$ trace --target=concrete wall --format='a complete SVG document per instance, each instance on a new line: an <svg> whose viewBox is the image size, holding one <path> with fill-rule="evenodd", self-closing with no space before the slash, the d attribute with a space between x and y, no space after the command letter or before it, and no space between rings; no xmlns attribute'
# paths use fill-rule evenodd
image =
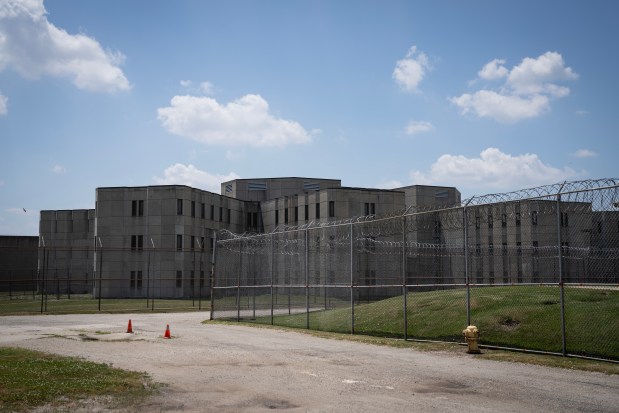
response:
<svg viewBox="0 0 619 413"><path fill-rule="evenodd" d="M329 188L336 188L341 186L341 181L333 179L307 178L299 177L292 177L288 178L269 178L239 179L221 183L221 195L222 195L245 201L255 201L259 202L289 196L308 194L318 190Z"/></svg>

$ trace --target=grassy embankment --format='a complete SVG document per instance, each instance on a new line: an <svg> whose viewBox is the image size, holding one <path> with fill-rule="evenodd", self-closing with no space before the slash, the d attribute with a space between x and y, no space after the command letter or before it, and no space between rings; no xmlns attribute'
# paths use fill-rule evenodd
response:
<svg viewBox="0 0 619 413"><path fill-rule="evenodd" d="M561 352L561 334L560 293L558 287L522 286L518 287L487 287L471 289L471 323L479 327L482 344L557 352ZM607 289L569 288L565 289L566 340L568 353L619 359L619 291ZM407 295L408 334L409 338L462 342L461 332L466 326L466 293L464 289L438 291L412 292ZM402 296L379 301L355 305L355 333L383 337L403 337L404 313ZM348 334L351 330L351 313L350 306L310 312L309 325L311 329ZM276 325L298 328L306 328L306 313L287 315L276 315L273 320ZM270 324L270 316L260 316L253 322Z"/></svg>

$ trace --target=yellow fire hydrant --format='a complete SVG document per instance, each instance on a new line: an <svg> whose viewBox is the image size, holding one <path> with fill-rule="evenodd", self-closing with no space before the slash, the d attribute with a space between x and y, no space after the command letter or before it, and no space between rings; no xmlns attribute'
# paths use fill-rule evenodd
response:
<svg viewBox="0 0 619 413"><path fill-rule="evenodd" d="M464 329L463 332L464 338L468 345L468 349L467 353L472 354L480 354L481 352L478 346L478 342L480 334L478 328L475 326L471 325Z"/></svg>

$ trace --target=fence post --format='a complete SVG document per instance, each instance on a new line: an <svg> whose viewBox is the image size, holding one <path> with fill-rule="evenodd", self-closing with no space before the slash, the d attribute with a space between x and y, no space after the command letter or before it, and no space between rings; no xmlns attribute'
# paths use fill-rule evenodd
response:
<svg viewBox="0 0 619 413"><path fill-rule="evenodd" d="M270 278L270 321L272 326L274 323L274 288L273 284L274 278L274 259L273 236L273 232L269 236L269 256Z"/></svg>
<svg viewBox="0 0 619 413"><path fill-rule="evenodd" d="M215 269L216 262L217 240L217 233L215 231L213 241L213 248L211 260L210 288L210 310L209 319L212 320L214 319L214 314L215 310L214 305L215 298L214 293L215 284L216 280Z"/></svg>
<svg viewBox="0 0 619 413"><path fill-rule="evenodd" d="M243 240L241 237L239 240L239 268L237 272L237 322L240 322L240 289L241 273L243 268L242 261L242 252Z"/></svg>
<svg viewBox="0 0 619 413"><path fill-rule="evenodd" d="M310 320L309 287L309 273L308 258L309 254L308 241L309 237L308 236L308 229L304 230L305 238L305 253L304 270L305 274L306 296L306 328L309 329L310 327Z"/></svg>
<svg viewBox="0 0 619 413"><path fill-rule="evenodd" d="M467 208L468 204L472 201L474 197L473 197L464 205L463 212L464 238L464 256L465 272L466 294L466 303L467 325L471 325L470 302L470 286L469 277L470 279L468 258L469 254L468 249L468 221Z"/></svg>
<svg viewBox="0 0 619 413"><path fill-rule="evenodd" d="M562 247L561 224L561 196L560 194L564 184L561 187L557 196L556 218L557 228L557 238L559 282L560 294L560 309L561 325L562 355L566 357L566 342L565 319L564 294L563 267L563 254Z"/></svg>
<svg viewBox="0 0 619 413"><path fill-rule="evenodd" d="M352 222L350 225L350 286L350 291L351 313L351 334L355 334L355 323L354 302L354 268L353 264L354 258L354 243L353 236L354 230Z"/></svg>
<svg viewBox="0 0 619 413"><path fill-rule="evenodd" d="M402 218L402 261L401 265L402 271L402 282L403 304L404 337L404 341L408 339L408 331L407 308L407 297L406 260L406 214Z"/></svg>
<svg viewBox="0 0 619 413"><path fill-rule="evenodd" d="M100 248L99 265L98 294L98 311L101 311L101 300L102 294L101 290L102 284L102 267L103 249L100 237L98 237L99 244Z"/></svg>

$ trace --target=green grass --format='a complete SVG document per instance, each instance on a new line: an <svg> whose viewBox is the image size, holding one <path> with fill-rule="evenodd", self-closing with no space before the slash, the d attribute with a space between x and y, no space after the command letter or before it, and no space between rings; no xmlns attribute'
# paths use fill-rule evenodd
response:
<svg viewBox="0 0 619 413"><path fill-rule="evenodd" d="M28 411L37 406L51 404L54 412L63 405L81 399L111 395L115 402L121 405L135 404L154 391L154 387L146 374L115 369L105 364L95 363L73 358L63 357L22 349L0 347L0 412Z"/></svg>
<svg viewBox="0 0 619 413"><path fill-rule="evenodd" d="M560 304L560 290L556 287L520 286L516 287L490 287L470 288L471 323L480 329L482 344L555 352L562 352ZM619 291L566 287L565 294L566 348L568 353L615 359L619 360ZM407 295L408 338L462 342L462 331L466 326L466 292L463 288L439 291L412 292ZM403 297L399 296L371 303L355 305L355 333L383 337L403 337L404 321ZM350 306L340 308L310 312L309 329L344 333L351 333L351 311ZM274 316L274 324L297 328L306 328L306 313ZM254 322L270 324L270 317L258 317Z"/></svg>
<svg viewBox="0 0 619 413"><path fill-rule="evenodd" d="M82 314L99 312L99 303L97 299L87 295L73 296L69 299L65 297L59 300L50 295L47 301L47 310L44 314ZM41 314L41 300L39 296L36 300L25 298L6 300L0 300L0 315L18 315ZM101 299L101 312L110 313L147 312L151 311L151 304L147 307L146 299ZM195 306L193 299L154 299L154 311L159 312L190 311L198 311L199 305L199 300L195 298ZM210 301L202 298L201 307L202 311L210 310Z"/></svg>

